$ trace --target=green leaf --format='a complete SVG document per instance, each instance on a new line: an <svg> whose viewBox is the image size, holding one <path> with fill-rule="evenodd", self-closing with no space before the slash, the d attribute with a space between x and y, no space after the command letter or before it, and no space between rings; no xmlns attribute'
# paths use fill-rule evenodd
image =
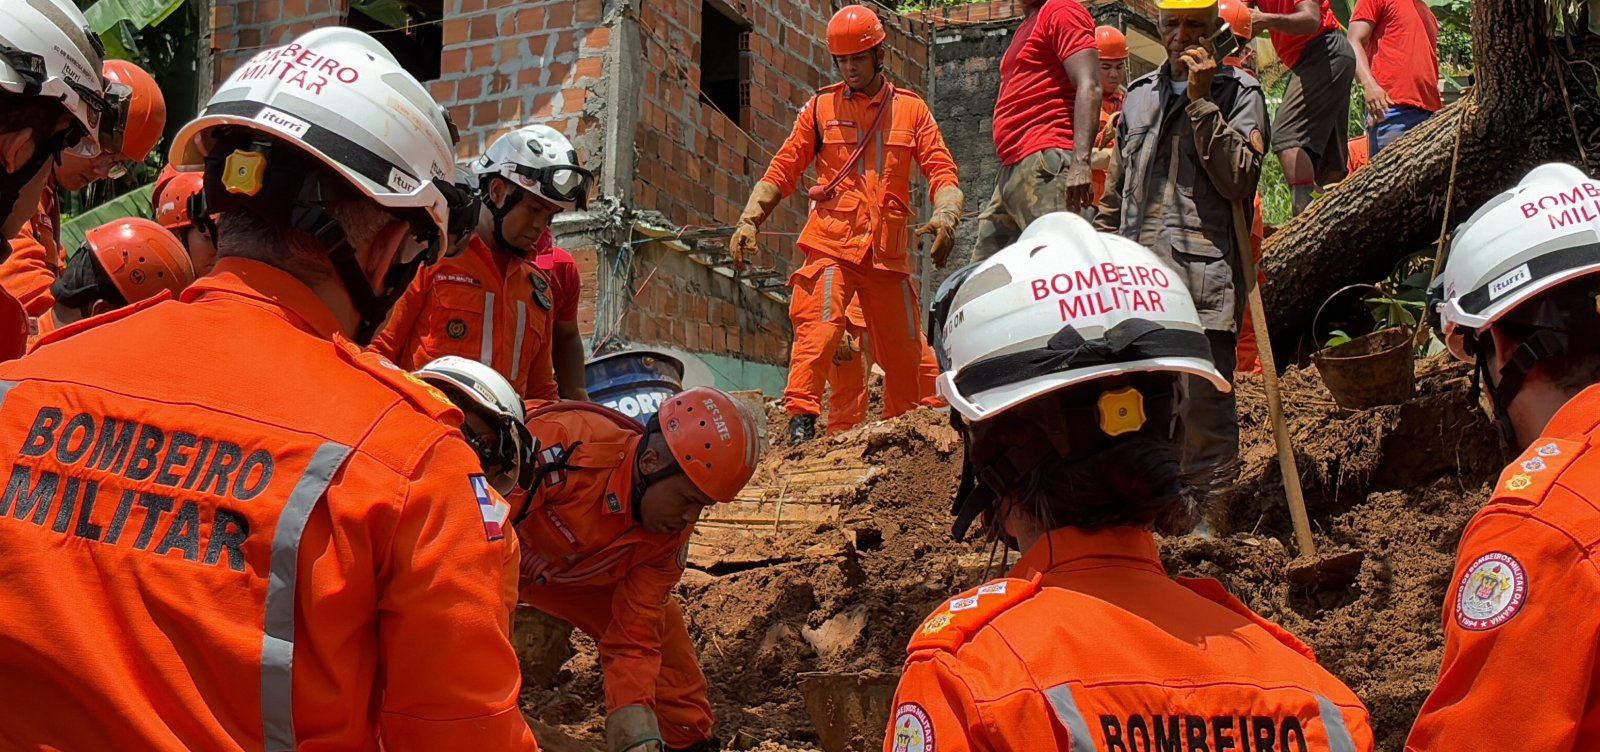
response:
<svg viewBox="0 0 1600 752"><path fill-rule="evenodd" d="M1347 333L1342 330L1334 330L1325 344L1325 348L1331 348L1351 341L1352 339Z"/></svg>
<svg viewBox="0 0 1600 752"><path fill-rule="evenodd" d="M404 3L397 0L353 0L350 4L351 10L360 12L390 28L404 28L410 23L410 16Z"/></svg>
<svg viewBox="0 0 1600 752"><path fill-rule="evenodd" d="M131 23L138 30L163 21L181 6L185 0L100 0L85 11L85 15L92 29L98 33L103 34L119 23L125 21Z"/></svg>
<svg viewBox="0 0 1600 752"><path fill-rule="evenodd" d="M152 199L154 183L138 188L64 221L61 228L61 247L70 254L83 245L86 232L110 221L126 217L138 217L151 218L153 214Z"/></svg>

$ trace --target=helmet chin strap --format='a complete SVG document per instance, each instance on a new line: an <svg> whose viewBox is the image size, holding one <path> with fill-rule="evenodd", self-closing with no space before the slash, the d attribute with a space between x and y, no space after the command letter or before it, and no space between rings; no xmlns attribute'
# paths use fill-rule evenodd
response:
<svg viewBox="0 0 1600 752"><path fill-rule="evenodd" d="M509 213L523 198L522 191L513 187L502 203L497 205L485 198L483 205L489 210L494 221L493 233L497 252L520 258L526 257L526 251L515 249L514 245L507 240L503 233L504 219Z"/></svg>
<svg viewBox="0 0 1600 752"><path fill-rule="evenodd" d="M380 294L373 289L342 226L320 204L300 204L293 209L290 219L291 225L310 235L328 254L329 259L357 311L359 321L352 340L362 347L368 346L397 300L401 297L420 268L427 260L429 253L419 253L409 261L392 264L385 275L386 291Z"/></svg>
<svg viewBox="0 0 1600 752"><path fill-rule="evenodd" d="M1471 385L1471 399L1476 402L1481 385L1487 385L1496 423L1507 446L1515 452L1520 451L1523 444L1519 441L1509 414L1509 406L1519 393L1535 365L1544 359L1564 355L1573 351L1571 338L1565 330L1541 328L1518 344L1499 371L1497 380L1490 379L1491 373L1488 363L1493 357L1492 341L1487 334L1470 339L1471 346L1478 354Z"/></svg>

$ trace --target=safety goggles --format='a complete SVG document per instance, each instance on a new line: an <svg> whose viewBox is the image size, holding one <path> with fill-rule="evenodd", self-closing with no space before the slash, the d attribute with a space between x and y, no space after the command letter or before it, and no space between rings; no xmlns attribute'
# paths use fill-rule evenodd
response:
<svg viewBox="0 0 1600 752"><path fill-rule="evenodd" d="M552 165L541 167L514 164L509 166L523 185L543 197L558 203L571 203L579 210L585 209L590 186L593 176L591 172L575 165Z"/></svg>

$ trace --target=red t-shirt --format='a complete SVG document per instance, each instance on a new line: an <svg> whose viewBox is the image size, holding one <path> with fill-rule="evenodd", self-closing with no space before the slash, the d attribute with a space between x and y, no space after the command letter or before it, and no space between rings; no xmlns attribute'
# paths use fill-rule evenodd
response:
<svg viewBox="0 0 1600 752"><path fill-rule="evenodd" d="M1043 6L1022 22L1001 62L1001 80L993 120L994 141L1002 166L1014 165L1029 155L1048 148L1073 149L1073 112L1076 90L1063 65L1068 58L1082 51L1095 49L1095 22L1086 9L1075 0L1046 0ZM1087 124L1087 130L1093 130L1096 124Z"/></svg>
<svg viewBox="0 0 1600 752"><path fill-rule="evenodd" d="M556 321L577 321L581 292L581 278L574 257L562 248L554 246L548 231L536 245L535 265L549 275L551 286L552 311Z"/></svg>
<svg viewBox="0 0 1600 752"><path fill-rule="evenodd" d="M1352 174L1370 163L1369 145L1368 138L1364 135L1349 139L1347 146L1348 150L1347 173Z"/></svg>
<svg viewBox="0 0 1600 752"><path fill-rule="evenodd" d="M1438 68L1437 49L1438 21L1423 0L1358 0L1351 17L1352 24L1365 21L1373 26L1367 51L1373 76L1388 94L1392 103L1437 112L1443 105L1438 89Z"/></svg>
<svg viewBox="0 0 1600 752"><path fill-rule="evenodd" d="M1293 35L1271 30L1270 37L1275 51L1284 64L1292 69L1297 65L1304 49L1313 39L1329 31L1340 28L1338 20L1331 10L1329 0L1320 0L1321 14L1320 29L1309 35ZM1288 14L1295 11L1298 0L1255 0L1252 4L1264 12L1278 14Z"/></svg>

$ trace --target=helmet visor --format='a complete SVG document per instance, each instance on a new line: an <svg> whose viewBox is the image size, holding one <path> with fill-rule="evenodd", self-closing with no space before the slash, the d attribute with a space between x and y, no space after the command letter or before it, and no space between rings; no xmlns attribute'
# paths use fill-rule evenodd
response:
<svg viewBox="0 0 1600 752"><path fill-rule="evenodd" d="M574 204L579 209L585 208L592 173L585 169L574 165L556 165L541 167L532 167L518 164L513 166L514 172L523 179L524 184L537 194L554 202Z"/></svg>

